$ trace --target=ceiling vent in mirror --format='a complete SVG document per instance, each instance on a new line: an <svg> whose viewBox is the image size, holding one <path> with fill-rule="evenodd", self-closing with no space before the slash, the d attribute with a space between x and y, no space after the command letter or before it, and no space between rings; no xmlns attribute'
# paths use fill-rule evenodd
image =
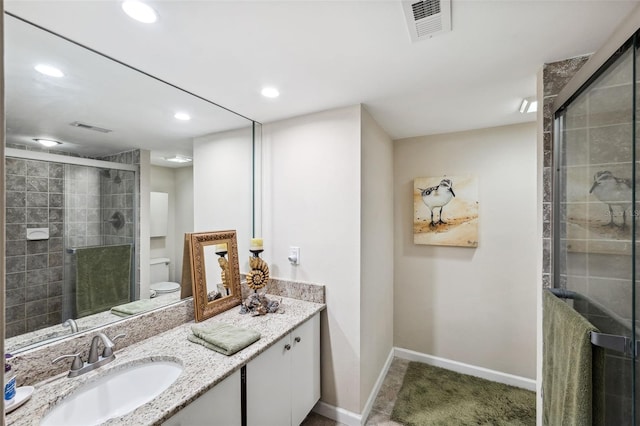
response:
<svg viewBox="0 0 640 426"><path fill-rule="evenodd" d="M103 133L108 133L112 132L112 130L95 126L77 121L70 123L70 125L76 127Z"/></svg>
<svg viewBox="0 0 640 426"><path fill-rule="evenodd" d="M408 0L403 0L402 3L404 12L412 42L428 39L440 34L451 31L451 0L426 0L422 1Z"/></svg>

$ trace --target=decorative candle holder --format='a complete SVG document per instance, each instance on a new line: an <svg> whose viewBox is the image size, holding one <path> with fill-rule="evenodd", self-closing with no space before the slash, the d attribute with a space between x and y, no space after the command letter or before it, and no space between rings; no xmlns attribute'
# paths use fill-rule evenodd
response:
<svg viewBox="0 0 640 426"><path fill-rule="evenodd" d="M253 255L249 259L249 264L251 271L247 273L247 277L246 279L248 287L252 289L257 293L257 290L266 286L269 280L269 269L267 263L259 256L263 249L251 249L250 251Z"/></svg>
<svg viewBox="0 0 640 426"><path fill-rule="evenodd" d="M226 258L227 252L226 244L222 245L217 245L215 253L219 256L218 261L219 265L221 269L221 278L222 284L225 290L226 295L229 295L230 291L229 290L228 275L229 277L229 264Z"/></svg>

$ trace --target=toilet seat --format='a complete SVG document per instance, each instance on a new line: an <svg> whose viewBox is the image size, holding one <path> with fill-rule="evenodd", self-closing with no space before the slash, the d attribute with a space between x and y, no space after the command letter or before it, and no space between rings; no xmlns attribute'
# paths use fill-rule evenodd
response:
<svg viewBox="0 0 640 426"><path fill-rule="evenodd" d="M159 294L177 292L180 288L180 284L173 282L160 282L158 283L154 283L150 285L150 289L155 291L155 292Z"/></svg>

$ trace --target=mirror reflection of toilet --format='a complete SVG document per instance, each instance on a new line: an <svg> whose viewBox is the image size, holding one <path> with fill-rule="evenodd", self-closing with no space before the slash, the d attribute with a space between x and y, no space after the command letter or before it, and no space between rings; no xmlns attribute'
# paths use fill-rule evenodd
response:
<svg viewBox="0 0 640 426"><path fill-rule="evenodd" d="M160 296L164 294L173 293L180 290L180 284L175 282L169 282L169 268L170 258L152 258L150 261L150 270L151 282L150 287L151 293L151 297Z"/></svg>

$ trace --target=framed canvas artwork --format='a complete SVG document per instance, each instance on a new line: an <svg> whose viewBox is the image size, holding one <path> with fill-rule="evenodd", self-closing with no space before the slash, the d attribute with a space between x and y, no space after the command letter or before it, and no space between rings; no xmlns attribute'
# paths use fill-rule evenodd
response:
<svg viewBox="0 0 640 426"><path fill-rule="evenodd" d="M413 199L414 205L414 214L413 231L415 244L467 247L478 247L478 181L476 176L439 176L437 177L419 177L414 179Z"/></svg>

